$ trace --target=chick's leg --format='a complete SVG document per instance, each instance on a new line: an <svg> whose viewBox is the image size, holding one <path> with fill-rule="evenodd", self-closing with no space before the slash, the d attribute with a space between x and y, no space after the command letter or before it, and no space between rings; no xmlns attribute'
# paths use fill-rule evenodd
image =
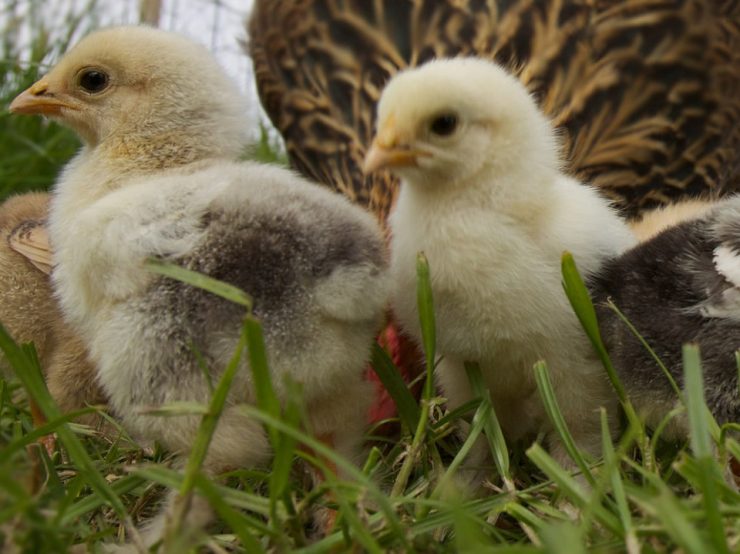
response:
<svg viewBox="0 0 740 554"><path fill-rule="evenodd" d="M201 470L210 479L224 472L235 469L257 467L266 463L271 455L270 447L262 425L239 412L238 406L226 408L220 419ZM148 548L159 542L163 543L167 552L186 552L199 532L214 520L214 513L207 499L196 492L183 499L175 490L169 492L161 510L141 531L143 543ZM160 431L166 430L163 434L164 442L172 449L188 453L197 433L201 418L191 416L174 418L158 418L150 415L152 424L158 426ZM137 552L132 543L113 548L110 552ZM187 463L184 455L179 462L182 469Z"/></svg>
<svg viewBox="0 0 740 554"><path fill-rule="evenodd" d="M331 399L323 399L307 406L311 421L310 426L313 434L317 440L354 465L362 462L362 444L367 423L367 417L372 399L372 386L358 373L357 380L333 395ZM312 473L315 485L325 482L326 478L323 472L325 470L334 478L346 477L345 472L332 460L306 449L308 453L317 458L322 467L316 468ZM323 536L331 532L335 525L338 514L335 509L328 508L317 511L315 521L318 533ZM331 492L328 496L329 501L335 500Z"/></svg>

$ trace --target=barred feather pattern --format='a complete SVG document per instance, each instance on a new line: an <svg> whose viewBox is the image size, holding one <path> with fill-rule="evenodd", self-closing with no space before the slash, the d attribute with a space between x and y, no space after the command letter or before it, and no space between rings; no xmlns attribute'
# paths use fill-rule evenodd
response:
<svg viewBox="0 0 740 554"><path fill-rule="evenodd" d="M376 102L386 81L399 70L437 56L478 55L495 59L520 77L558 128L570 173L599 187L627 216L635 217L647 210L689 196L716 197L740 190L740 1L682 0L257 0L249 25L249 52L254 61L258 90L264 107L285 140L291 164L304 175L332 187L373 211L383 222L393 203L398 184L389 174L364 176L359 168L373 131Z"/></svg>

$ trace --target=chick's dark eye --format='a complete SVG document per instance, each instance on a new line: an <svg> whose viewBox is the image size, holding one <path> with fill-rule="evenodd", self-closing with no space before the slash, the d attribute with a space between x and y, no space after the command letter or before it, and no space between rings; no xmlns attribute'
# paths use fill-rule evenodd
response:
<svg viewBox="0 0 740 554"><path fill-rule="evenodd" d="M91 70L86 70L81 73L78 80L80 88L89 93L97 93L106 89L109 82L109 78L107 74L99 70L89 69Z"/></svg>
<svg viewBox="0 0 740 554"><path fill-rule="evenodd" d="M449 136L456 131L458 124L458 119L456 115L452 114L443 114L433 119L430 126L431 133L441 136Z"/></svg>

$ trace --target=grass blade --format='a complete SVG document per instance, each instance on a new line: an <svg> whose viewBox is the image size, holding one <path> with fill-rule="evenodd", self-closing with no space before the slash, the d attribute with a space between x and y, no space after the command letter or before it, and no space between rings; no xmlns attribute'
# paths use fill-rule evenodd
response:
<svg viewBox="0 0 740 554"><path fill-rule="evenodd" d="M0 347L29 395L37 404L49 421L55 421L63 417L47 389L38 364L20 347L15 343L2 325L0 325ZM80 471L85 473L88 481L93 490L110 504L119 516L130 525L130 520L123 504L118 496L99 472L79 439L69 428L66 423L57 427L57 434L67 450L70 457Z"/></svg>
<svg viewBox="0 0 740 554"><path fill-rule="evenodd" d="M547 414L565 449L576 464L585 478L592 486L595 485L595 480L590 470L586 461L577 447L573 438L568 428L558 404L550 379L548 370L546 364L541 361L536 363L534 367L535 375L535 379Z"/></svg>
<svg viewBox="0 0 740 554"><path fill-rule="evenodd" d="M435 320L429 266L425 255L420 252L417 256L417 305L419 313L421 332L426 364L426 376L423 390L420 414L409 452L400 469L392 489L392 496L398 496L405 489L423 443L427 437L427 429L432 399L434 395L434 363L436 343ZM436 448L430 440L430 446L436 453Z"/></svg>
<svg viewBox="0 0 740 554"><path fill-rule="evenodd" d="M608 476L612 486L613 494L623 529L626 549L629 554L639 554L640 548L637 538L632 520L623 482L622 477L619 471L619 461L612 442L608 418L606 410L602 407L600 411L602 435L602 449L605 461L604 471Z"/></svg>
<svg viewBox="0 0 740 554"><path fill-rule="evenodd" d="M186 463L183 482L178 491L180 496L170 530L171 532L165 543L181 532L181 528L188 506L187 498L192 491L196 478L202 467L219 420L223 412L231 385L240 366L241 358L247 342L243 334L234 353L217 384L208 407L208 411L203 417Z"/></svg>
<svg viewBox="0 0 740 554"><path fill-rule="evenodd" d="M561 267L564 290L575 313L601 361L618 396L623 406L627 417L631 425L637 429L643 429L640 421L629 399L612 363L602 339L595 310L588 291L578 271L572 253L565 251L561 259Z"/></svg>
<svg viewBox="0 0 740 554"><path fill-rule="evenodd" d="M698 464L701 470L699 474L701 486L702 501L706 512L706 517L710 539L717 552L724 553L729 553L728 546L721 515L718 488L716 480L718 476L717 465L714 459L711 444L708 418L711 417L707 408L704 396L704 388L699 350L697 345L688 344L683 347L683 358L685 385L690 434L690 443Z"/></svg>
<svg viewBox="0 0 740 554"><path fill-rule="evenodd" d="M540 445L536 443L527 450L526 454L552 481L556 483L565 495L579 508L591 510L596 519L616 536L621 536L623 532L619 520L599 503L590 503L587 494L574 478L559 465Z"/></svg>
<svg viewBox="0 0 740 554"><path fill-rule="evenodd" d="M475 424L476 418L483 418L485 434L494 462L507 490L513 491L515 487L510 473L509 454L500 424L496 415L494 407L490 397L490 392L484 381L479 365L471 362L465 362L464 366L474 396L480 399L482 404L488 407L483 414L480 409L476 413L473 420Z"/></svg>
<svg viewBox="0 0 740 554"><path fill-rule="evenodd" d="M427 377L426 388L431 387L430 376L433 371L436 352L436 327L429 265L425 255L420 252L417 256L417 303L419 314L422 337L422 345L424 350L427 370ZM431 392L425 390L425 396L431 396Z"/></svg>
<svg viewBox="0 0 740 554"><path fill-rule="evenodd" d="M416 400L409 390L399 371L395 366L385 350L375 343L372 350L371 366L383 385L394 400L398 411L399 417L409 430L415 430L418 426L420 415L420 409Z"/></svg>
<svg viewBox="0 0 740 554"><path fill-rule="evenodd" d="M178 265L160 260L155 258L148 258L145 263L145 268L154 273L168 277L207 291L245 307L251 311L253 303L251 297L246 293L237 287L191 270L186 269Z"/></svg>
<svg viewBox="0 0 740 554"><path fill-rule="evenodd" d="M249 532L249 528L252 527L252 522L257 521L252 518L248 518L232 508L222 497L217 487L209 480L200 475L196 476L195 484L219 515L230 527L240 540L242 545L247 552L257 554L265 552L258 540Z"/></svg>
<svg viewBox="0 0 740 554"><path fill-rule="evenodd" d="M372 501L377 502L377 507L384 515L389 528L396 536L403 537L403 546L408 549L411 545L405 540L405 533L391 502L391 498L379 489L377 485L356 466L316 439L289 425L285 422L253 406L245 405L239 406L239 411L250 417L263 422L267 427L273 427L279 432L290 436L316 454L318 463L321 459L326 459L337 467L342 473L369 492Z"/></svg>

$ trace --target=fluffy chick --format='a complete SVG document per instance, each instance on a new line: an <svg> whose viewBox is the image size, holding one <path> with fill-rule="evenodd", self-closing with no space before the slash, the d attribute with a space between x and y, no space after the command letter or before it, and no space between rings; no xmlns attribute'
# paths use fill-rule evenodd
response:
<svg viewBox="0 0 740 554"><path fill-rule="evenodd" d="M513 441L545 430L552 454L566 462L562 446L554 440L536 388L532 367L540 358L547 361L562 412L579 446L593 453L600 451L599 407L604 405L613 416L617 404L605 374L570 307L561 285L560 260L564 249L573 252L587 275L596 272L604 260L634 244L632 233L597 191L562 174L554 130L521 84L496 64L477 58L442 59L403 72L392 79L382 93L378 109L378 132L364 162L366 172L386 167L401 177L402 185L396 205L390 217L391 242L392 305L404 329L419 339L420 329L415 297L415 257L422 250L429 260L436 315L438 352L444 357L436 376L453 409L472 398L462 362L479 362L505 435Z"/></svg>
<svg viewBox="0 0 740 554"><path fill-rule="evenodd" d="M625 315L661 359L679 386L683 388L682 345L689 342L698 343L701 351L707 404L720 424L740 421L740 400L735 352L740 346L740 196L717 203L704 215L671 227L607 263L589 284L596 303L602 332L612 360L629 395L649 425L656 426L676 403L677 398L668 381L651 356L614 312L605 305L609 298ZM679 421L673 432L686 435L685 421Z"/></svg>
<svg viewBox="0 0 740 554"><path fill-rule="evenodd" d="M98 368L98 376L115 413L129 430L181 452L189 451L200 417L159 418L141 409L177 401L208 402L211 392L199 358L215 380L233 354L239 339L244 309L209 293L151 273L141 266L146 257L158 257L238 286L254 298L254 313L262 320L270 368L279 397L284 400L286 376L302 384L308 431L331 440L339 452L356 458L371 392L362 371L386 301L387 262L380 232L372 217L340 196L280 168L235 160L247 143L247 107L240 93L206 49L180 36L144 27L120 27L97 32L83 39L42 79L13 101L12 111L46 114L75 129L85 144L65 169L54 190L49 229L54 253L53 281L65 315L83 337ZM271 454L262 427L239 411L237 404L255 400L250 372L245 367L237 375L206 460L206 470L214 473L264 463ZM203 525L211 516L202 499L189 512L189 526ZM147 536L149 545L161 536L165 520L159 517Z"/></svg>
<svg viewBox="0 0 740 554"><path fill-rule="evenodd" d="M95 370L89 359L82 343L63 320L52 294L50 281L45 269L43 260L37 259L35 263L14 249L10 241L19 233L43 225L47 217L49 201L49 195L44 193L31 193L8 198L0 207L0 321L17 343L33 342L37 350L41 367L44 371L49 390L62 411L68 412L80 409L87 405L104 403L105 399L96 382ZM83 420L87 423L96 423L98 419L90 417Z"/></svg>

